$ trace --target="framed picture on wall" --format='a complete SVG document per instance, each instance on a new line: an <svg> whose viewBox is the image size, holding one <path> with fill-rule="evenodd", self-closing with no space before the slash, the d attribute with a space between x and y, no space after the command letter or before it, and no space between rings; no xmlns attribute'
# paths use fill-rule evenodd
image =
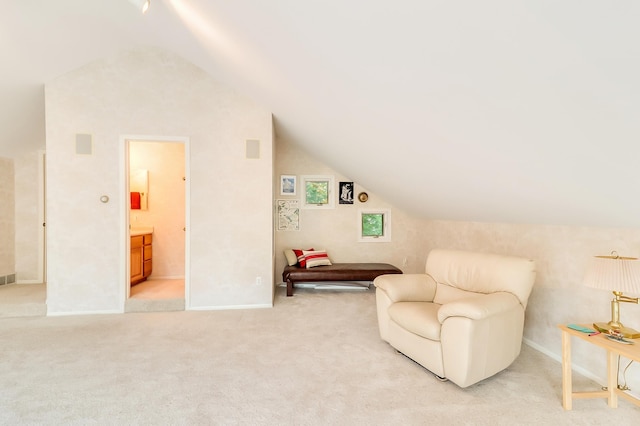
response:
<svg viewBox="0 0 640 426"><path fill-rule="evenodd" d="M302 208L307 209L333 209L335 204L334 199L334 180L333 176L317 175L303 175L301 178L301 191L304 195Z"/></svg>
<svg viewBox="0 0 640 426"><path fill-rule="evenodd" d="M296 196L297 180L295 175L280 175L280 195L285 195Z"/></svg>
<svg viewBox="0 0 640 426"><path fill-rule="evenodd" d="M276 201L277 229L279 231L300 231L300 218L299 201L297 200L285 199Z"/></svg>
<svg viewBox="0 0 640 426"><path fill-rule="evenodd" d="M339 182L339 204L354 204L354 182Z"/></svg>

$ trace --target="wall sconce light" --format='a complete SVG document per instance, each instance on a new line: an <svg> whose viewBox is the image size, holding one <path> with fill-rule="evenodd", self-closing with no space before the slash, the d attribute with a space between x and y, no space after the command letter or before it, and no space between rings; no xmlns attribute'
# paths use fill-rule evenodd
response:
<svg viewBox="0 0 640 426"><path fill-rule="evenodd" d="M135 6L140 10L143 14L146 13L149 8L150 4L150 0L128 0Z"/></svg>
<svg viewBox="0 0 640 426"><path fill-rule="evenodd" d="M594 327L599 331L605 333L615 333L627 338L640 338L640 332L625 326L620 322L619 302L639 303L639 299L623 295L623 292L640 294L640 259L620 256L615 252L611 252L611 256L594 256L589 263L584 279L584 285L595 288L613 291L614 297L611 303L611 320L607 323L594 323Z"/></svg>

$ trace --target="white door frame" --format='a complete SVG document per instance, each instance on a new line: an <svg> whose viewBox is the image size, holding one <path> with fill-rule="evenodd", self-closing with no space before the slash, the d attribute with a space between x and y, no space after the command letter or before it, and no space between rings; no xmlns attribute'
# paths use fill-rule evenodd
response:
<svg viewBox="0 0 640 426"><path fill-rule="evenodd" d="M130 135L120 135L120 142L120 205L124 207L121 210L120 231L120 247L121 251L120 262L120 287L121 311L125 313L125 305L130 293L130 247L129 228L130 224L129 209L130 204L129 183L129 142L133 141L182 143L184 145L185 163L185 250L184 269L185 291L185 310L191 309L190 286L190 138L185 136Z"/></svg>
<svg viewBox="0 0 640 426"><path fill-rule="evenodd" d="M37 282L46 284L46 242L46 187L46 151L40 150L38 153L38 166L39 174L38 179L39 183L38 194L38 207L39 221L41 229L38 235L38 273Z"/></svg>
<svg viewBox="0 0 640 426"><path fill-rule="evenodd" d="M46 187L46 154L45 150L37 150L38 169L37 176L37 219L38 223L37 244L36 274L35 278L26 280L19 279L20 274L16 271L16 283L21 284L46 284L46 249L47 251L46 242Z"/></svg>

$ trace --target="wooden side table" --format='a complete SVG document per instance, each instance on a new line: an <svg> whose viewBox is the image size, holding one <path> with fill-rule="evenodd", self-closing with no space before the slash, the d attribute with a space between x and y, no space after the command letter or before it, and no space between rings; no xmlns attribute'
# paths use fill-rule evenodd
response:
<svg viewBox="0 0 640 426"><path fill-rule="evenodd" d="M634 404L640 406L640 399L636 398L628 393L618 388L618 355L636 361L640 361L640 339L634 340L635 344L629 345L612 341L603 334L591 335L569 328L562 324L558 326L562 333L562 402L565 410L572 410L572 399L597 398L608 398L608 407L617 408L618 404L618 396L625 398ZM607 390L586 392L572 392L571 350L571 336L575 336L605 350L607 354ZM582 325L591 329L591 325Z"/></svg>

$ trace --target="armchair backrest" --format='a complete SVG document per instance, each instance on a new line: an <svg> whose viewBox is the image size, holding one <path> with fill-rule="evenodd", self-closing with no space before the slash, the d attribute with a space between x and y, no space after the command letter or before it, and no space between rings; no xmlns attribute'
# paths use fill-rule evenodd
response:
<svg viewBox="0 0 640 426"><path fill-rule="evenodd" d="M467 292L478 293L508 292L514 294L525 309L535 280L536 273L534 260L512 256L443 249L434 249L429 253L426 264L426 273L436 281L437 287L434 302L442 304L463 297Z"/></svg>

